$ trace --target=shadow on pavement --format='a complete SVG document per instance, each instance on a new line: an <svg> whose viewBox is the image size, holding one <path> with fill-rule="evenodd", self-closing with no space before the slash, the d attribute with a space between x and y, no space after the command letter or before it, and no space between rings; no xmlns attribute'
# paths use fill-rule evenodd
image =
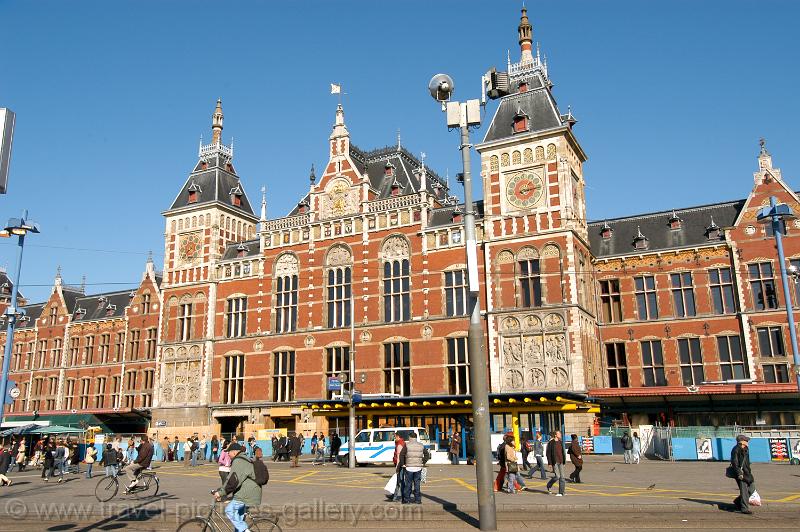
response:
<svg viewBox="0 0 800 532"><path fill-rule="evenodd" d="M736 512L737 510L736 506L732 503L729 503L704 499L686 498L681 499L687 501L712 506L716 506L719 510L723 511L732 512Z"/></svg>
<svg viewBox="0 0 800 532"><path fill-rule="evenodd" d="M458 509L456 504L426 493L422 493L422 497L437 503L441 504L443 510L467 524L475 528L479 528L479 520L464 512Z"/></svg>

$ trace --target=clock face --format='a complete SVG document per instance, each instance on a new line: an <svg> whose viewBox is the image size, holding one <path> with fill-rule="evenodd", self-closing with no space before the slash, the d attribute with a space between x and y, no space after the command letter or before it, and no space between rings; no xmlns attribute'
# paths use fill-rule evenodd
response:
<svg viewBox="0 0 800 532"><path fill-rule="evenodd" d="M191 233L193 234L184 235L181 239L179 246L179 255L182 261L189 261L198 257L201 249L201 240L198 233Z"/></svg>
<svg viewBox="0 0 800 532"><path fill-rule="evenodd" d="M538 205L543 195L544 185L542 178L535 170L527 170L509 176L507 180L506 189L506 193L507 201L515 207L522 209L531 209Z"/></svg>

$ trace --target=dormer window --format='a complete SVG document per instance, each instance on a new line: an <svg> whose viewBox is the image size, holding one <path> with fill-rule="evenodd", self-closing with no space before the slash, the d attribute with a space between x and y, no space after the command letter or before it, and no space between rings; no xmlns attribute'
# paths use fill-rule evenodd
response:
<svg viewBox="0 0 800 532"><path fill-rule="evenodd" d="M8 282L4 282L0 287L0 294L9 294L10 292L10 287Z"/></svg>
<svg viewBox="0 0 800 532"><path fill-rule="evenodd" d="M108 316L113 316L117 308L115 304L110 304L106 307L106 311L105 314L108 318Z"/></svg>
<svg viewBox="0 0 800 532"><path fill-rule="evenodd" d="M520 133L528 131L528 117L521 108L518 108L513 122L513 133Z"/></svg>
<svg viewBox="0 0 800 532"><path fill-rule="evenodd" d="M673 210L669 219L668 220L668 225L671 230L676 230L681 229L682 224L682 220L677 215L675 211Z"/></svg>
<svg viewBox="0 0 800 532"><path fill-rule="evenodd" d="M387 160L384 170L384 175L390 177L394 175L394 166L391 162Z"/></svg>
<svg viewBox="0 0 800 532"><path fill-rule="evenodd" d="M523 81L519 83L519 92L522 93L527 92L528 90L528 85L527 81Z"/></svg>
<svg viewBox="0 0 800 532"><path fill-rule="evenodd" d="M243 193L241 188L238 184L235 188L231 189L229 193L232 206L241 206L242 203L241 200Z"/></svg>
<svg viewBox="0 0 800 532"><path fill-rule="evenodd" d="M394 196L399 196L401 193L404 187L395 179L392 184L391 187L391 195Z"/></svg>
<svg viewBox="0 0 800 532"><path fill-rule="evenodd" d="M722 234L721 229L714 221L712 216L710 225L706 229L706 238L709 240L719 240Z"/></svg>
<svg viewBox="0 0 800 532"><path fill-rule="evenodd" d="M461 223L463 220L463 216L464 212L459 208L457 208L453 210L452 215L452 223Z"/></svg>
<svg viewBox="0 0 800 532"><path fill-rule="evenodd" d="M605 222L601 228L600 234L602 239L609 239L611 238L613 234L613 230L610 225L606 222Z"/></svg>
<svg viewBox="0 0 800 532"><path fill-rule="evenodd" d="M644 250L648 249L649 245L649 241L646 236L642 234L640 229L637 225L637 234L633 240L633 245L636 250Z"/></svg>
<svg viewBox="0 0 800 532"><path fill-rule="evenodd" d="M199 199L199 197L202 191L200 187L193 181L188 189L188 203L196 203Z"/></svg>
<svg viewBox="0 0 800 532"><path fill-rule="evenodd" d="M240 243L237 247L237 258L241 258L246 256L249 250L248 245L247 247L244 243Z"/></svg>
<svg viewBox="0 0 800 532"><path fill-rule="evenodd" d="M301 214L305 214L308 212L309 208L309 204L306 200L302 200L302 201L298 203L298 213Z"/></svg>
<svg viewBox="0 0 800 532"><path fill-rule="evenodd" d="M200 169L202 170L206 170L208 168L208 164L206 161L202 161L200 165Z"/></svg>
<svg viewBox="0 0 800 532"><path fill-rule="evenodd" d="M79 307L75 310L74 315L74 320L78 320L84 317L87 311L84 309L80 307Z"/></svg>

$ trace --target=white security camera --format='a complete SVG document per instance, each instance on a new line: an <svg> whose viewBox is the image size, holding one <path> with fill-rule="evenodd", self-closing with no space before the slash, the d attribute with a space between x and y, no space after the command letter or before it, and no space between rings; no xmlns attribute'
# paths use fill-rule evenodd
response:
<svg viewBox="0 0 800 532"><path fill-rule="evenodd" d="M454 91L454 83L451 77L445 74L436 74L431 80L428 87L431 95L437 102L446 102L450 100Z"/></svg>

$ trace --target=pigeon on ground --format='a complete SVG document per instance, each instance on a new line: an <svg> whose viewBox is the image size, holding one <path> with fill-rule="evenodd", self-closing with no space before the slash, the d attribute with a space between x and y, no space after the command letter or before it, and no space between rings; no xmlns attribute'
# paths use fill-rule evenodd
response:
<svg viewBox="0 0 800 532"><path fill-rule="evenodd" d="M616 467L614 466L612 466L609 471L612 472L616 470Z"/></svg>
<svg viewBox="0 0 800 532"><path fill-rule="evenodd" d="M656 484L654 483L652 484L646 488L648 489L646 490L653 490L655 488Z"/></svg>

